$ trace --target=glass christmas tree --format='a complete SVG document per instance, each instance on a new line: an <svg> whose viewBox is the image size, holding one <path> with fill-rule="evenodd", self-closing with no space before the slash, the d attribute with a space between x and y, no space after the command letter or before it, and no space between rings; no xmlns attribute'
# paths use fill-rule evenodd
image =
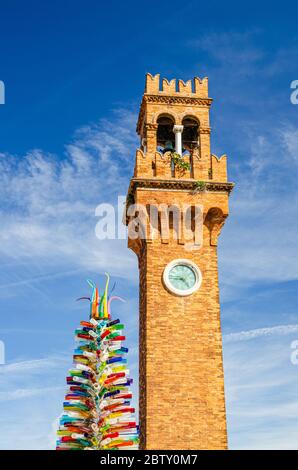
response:
<svg viewBox="0 0 298 470"><path fill-rule="evenodd" d="M108 297L109 276L107 274L107 280L103 296L99 295L98 289L89 279L88 282L92 289L92 298L82 297L90 301L90 310L89 321L80 321L80 327L74 331L77 344L73 358L74 367L70 369L67 379L68 388L63 405L64 411L60 418L60 422L58 431L57 450L137 450L139 429L134 416L135 410L130 404L132 397L130 387L132 380L129 376L126 356L128 349L122 345L126 337L123 334L124 325L119 320L111 318L111 302L115 299L122 300L120 297Z"/></svg>

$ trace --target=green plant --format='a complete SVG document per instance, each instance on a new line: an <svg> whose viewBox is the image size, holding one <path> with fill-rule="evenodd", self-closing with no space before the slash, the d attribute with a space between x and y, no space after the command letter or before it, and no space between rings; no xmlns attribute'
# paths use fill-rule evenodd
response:
<svg viewBox="0 0 298 470"><path fill-rule="evenodd" d="M198 181L200 180L196 181L195 181L194 185L195 187L195 191L204 191L206 188L206 183L203 181Z"/></svg>
<svg viewBox="0 0 298 470"><path fill-rule="evenodd" d="M182 156L179 154L175 152L171 152L171 159L175 166L177 168L184 171L190 169L190 163L184 160Z"/></svg>

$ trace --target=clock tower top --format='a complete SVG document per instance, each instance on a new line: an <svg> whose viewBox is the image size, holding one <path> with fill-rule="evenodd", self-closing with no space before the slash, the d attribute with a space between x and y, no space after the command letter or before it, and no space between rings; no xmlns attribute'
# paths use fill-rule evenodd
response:
<svg viewBox="0 0 298 470"><path fill-rule="evenodd" d="M137 125L137 132L140 137L140 147L137 151L134 177L139 178L200 180L227 183L226 155L219 158L210 152L210 133L209 112L212 101L208 96L208 77L201 79L197 77L187 81L173 79L169 81L165 78L161 80L159 74L152 76L149 72L146 76L145 90L142 99Z"/></svg>

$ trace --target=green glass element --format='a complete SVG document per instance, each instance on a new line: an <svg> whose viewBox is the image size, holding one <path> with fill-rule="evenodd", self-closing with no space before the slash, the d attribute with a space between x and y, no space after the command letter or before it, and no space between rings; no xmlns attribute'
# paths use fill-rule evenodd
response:
<svg viewBox="0 0 298 470"><path fill-rule="evenodd" d="M124 329L124 324L115 324L108 328L110 330L120 330Z"/></svg>
<svg viewBox="0 0 298 470"><path fill-rule="evenodd" d="M180 264L173 267L172 268L169 273L169 280L173 287L181 291L190 289L195 286L196 280L196 275L194 271L191 266Z"/></svg>

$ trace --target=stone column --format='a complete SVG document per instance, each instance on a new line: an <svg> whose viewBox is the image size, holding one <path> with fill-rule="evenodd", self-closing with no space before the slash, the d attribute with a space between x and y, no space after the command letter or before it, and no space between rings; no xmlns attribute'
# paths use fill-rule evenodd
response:
<svg viewBox="0 0 298 470"><path fill-rule="evenodd" d="M182 155L182 137L183 125L174 125L173 130L173 131L175 134L175 151L180 155Z"/></svg>

